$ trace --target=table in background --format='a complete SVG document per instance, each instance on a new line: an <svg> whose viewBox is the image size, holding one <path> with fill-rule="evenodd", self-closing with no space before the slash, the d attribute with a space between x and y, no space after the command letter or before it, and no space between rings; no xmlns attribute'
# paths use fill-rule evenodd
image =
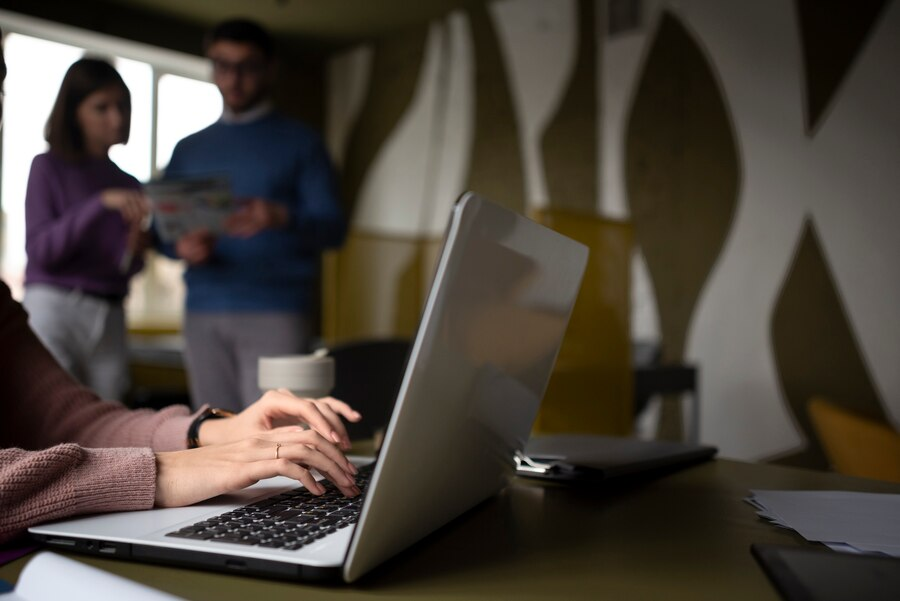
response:
<svg viewBox="0 0 900 601"><path fill-rule="evenodd" d="M772 526L756 517L754 509L742 500L750 489L831 489L900 493L900 485L799 469L726 460L715 460L652 480L611 488L577 488L516 478L508 488L353 584L309 585L74 555L67 556L188 599L262 599L269 601L304 599L411 599L433 597L444 599L646 599L775 600L779 598L749 553L751 542L808 545L799 535ZM13 582L26 561L27 557L0 568L0 578Z"/></svg>

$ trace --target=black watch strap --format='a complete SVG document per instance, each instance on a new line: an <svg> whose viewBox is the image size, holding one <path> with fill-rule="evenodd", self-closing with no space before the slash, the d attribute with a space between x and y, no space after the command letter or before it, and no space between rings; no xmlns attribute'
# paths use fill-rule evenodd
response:
<svg viewBox="0 0 900 601"><path fill-rule="evenodd" d="M234 416L233 412L223 409L206 407L192 422L189 427L187 437L188 448L197 448L200 446L199 437L199 429L202 423L209 419L217 419Z"/></svg>

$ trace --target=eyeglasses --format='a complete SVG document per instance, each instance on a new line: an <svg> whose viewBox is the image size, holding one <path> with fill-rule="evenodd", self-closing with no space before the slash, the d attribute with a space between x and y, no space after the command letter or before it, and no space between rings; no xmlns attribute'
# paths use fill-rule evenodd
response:
<svg viewBox="0 0 900 601"><path fill-rule="evenodd" d="M257 60L251 60L236 62L232 62L213 58L212 61L213 70L215 75L226 75L233 73L240 77L250 75L257 76L263 73L267 66L265 62Z"/></svg>

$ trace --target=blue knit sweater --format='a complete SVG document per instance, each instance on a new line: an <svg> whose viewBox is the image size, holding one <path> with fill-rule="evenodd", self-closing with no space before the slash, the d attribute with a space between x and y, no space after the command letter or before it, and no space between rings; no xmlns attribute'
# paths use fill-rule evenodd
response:
<svg viewBox="0 0 900 601"><path fill-rule="evenodd" d="M280 312L305 312L311 303L311 284L318 270L320 250L340 245L347 229L340 205L332 166L320 137L304 125L275 113L270 113L255 121L237 124L220 121L179 141L166 171L166 178L195 177L227 174L236 198L255 197L286 204L291 218L287 228L275 230L266 230L250 238L218 237L211 260L201 265L187 267L187 311ZM173 248L162 248L171 257Z"/></svg>

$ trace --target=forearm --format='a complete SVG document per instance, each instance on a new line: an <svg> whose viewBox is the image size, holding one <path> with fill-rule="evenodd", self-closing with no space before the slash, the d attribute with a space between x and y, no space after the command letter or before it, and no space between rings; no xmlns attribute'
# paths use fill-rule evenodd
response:
<svg viewBox="0 0 900 601"><path fill-rule="evenodd" d="M136 448L112 449L87 449L74 444L64 444L40 451L26 451L14 448L0 450L0 524L0 543L11 539L25 531L28 527L47 521L75 515L103 512L147 509L153 506L156 487L156 463L154 454L148 449Z"/></svg>
<svg viewBox="0 0 900 601"><path fill-rule="evenodd" d="M69 430L69 435L59 435L60 442L75 442L84 446L96 448L111 447L146 447L156 451L168 451L187 449L187 431L193 418L188 407L181 405L175 405L156 411L148 409L132 410L117 404L100 401L96 401L73 411L74 425Z"/></svg>

